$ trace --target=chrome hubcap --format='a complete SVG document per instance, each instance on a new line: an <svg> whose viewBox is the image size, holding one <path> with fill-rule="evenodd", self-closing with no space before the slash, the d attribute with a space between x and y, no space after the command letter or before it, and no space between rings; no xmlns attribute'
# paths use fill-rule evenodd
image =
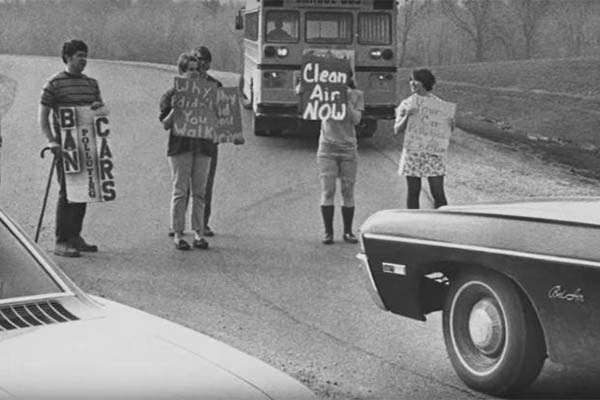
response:
<svg viewBox="0 0 600 400"><path fill-rule="evenodd" d="M497 306L487 297L478 301L472 308L469 318L469 331L472 342L479 351L488 356L496 356L501 350L504 340L504 332L501 313Z"/></svg>

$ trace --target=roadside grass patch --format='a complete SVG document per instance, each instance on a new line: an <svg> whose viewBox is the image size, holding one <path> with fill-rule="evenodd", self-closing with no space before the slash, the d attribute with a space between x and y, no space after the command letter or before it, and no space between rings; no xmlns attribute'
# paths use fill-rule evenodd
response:
<svg viewBox="0 0 600 400"><path fill-rule="evenodd" d="M468 64L431 67L438 81L434 92L445 100L457 103L457 126L465 131L499 142L524 144L541 151L541 155L549 160L570 166L575 173L600 178L600 58L581 58L576 59L550 59ZM373 143L378 146L391 147L401 146L401 141L391 135L391 129L379 128ZM399 101L409 95L408 81L412 68L400 68L399 73Z"/></svg>

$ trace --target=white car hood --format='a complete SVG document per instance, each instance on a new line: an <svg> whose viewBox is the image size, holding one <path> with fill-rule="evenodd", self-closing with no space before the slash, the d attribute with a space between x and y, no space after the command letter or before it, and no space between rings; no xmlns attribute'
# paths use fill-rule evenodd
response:
<svg viewBox="0 0 600 400"><path fill-rule="evenodd" d="M131 308L102 299L107 311L105 315L94 318L3 332L0 338L0 398L33 400L38 399L235 399L312 399L312 393L298 382L264 363L202 334Z"/></svg>

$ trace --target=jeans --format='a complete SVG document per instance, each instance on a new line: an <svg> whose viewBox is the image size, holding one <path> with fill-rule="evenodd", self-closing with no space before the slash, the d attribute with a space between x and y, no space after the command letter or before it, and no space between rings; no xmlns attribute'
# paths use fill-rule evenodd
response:
<svg viewBox="0 0 600 400"><path fill-rule="evenodd" d="M171 206L171 225L174 232L183 232L185 225L185 221L188 193L191 194L192 207L191 212L191 224L192 230L204 235L204 219L205 205L206 201L205 196L210 164L210 157L200 153L196 153L189 151L169 157L172 174L173 184Z"/></svg>

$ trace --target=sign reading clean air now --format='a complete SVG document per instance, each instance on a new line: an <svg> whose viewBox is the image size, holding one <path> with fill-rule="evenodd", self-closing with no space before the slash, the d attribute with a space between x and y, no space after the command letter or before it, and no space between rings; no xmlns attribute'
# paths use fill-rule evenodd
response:
<svg viewBox="0 0 600 400"><path fill-rule="evenodd" d="M174 120L172 132L176 136L180 136L214 140L216 133L217 118L216 115L217 83L201 79L192 79L180 77L174 77L174 84L175 93L173 98Z"/></svg>
<svg viewBox="0 0 600 400"><path fill-rule="evenodd" d="M402 113L410 109L418 110L408 118L404 143L406 150L413 152L420 152L441 155L445 154L447 150L452 130L451 126L451 122L454 118L456 110L456 104L444 101L434 96L425 96L413 95L401 102L396 111Z"/></svg>
<svg viewBox="0 0 600 400"><path fill-rule="evenodd" d="M330 119L337 120L341 120L345 119L347 112L347 93L348 87L351 77L351 69L349 60L337 58L332 55L323 57L310 54L304 54L301 72L302 102L301 105L302 119L309 120L325 120Z"/></svg>
<svg viewBox="0 0 600 400"><path fill-rule="evenodd" d="M116 194L113 153L110 146L111 140L111 131L108 116L105 109L93 110L89 107L59 107L59 122L61 133L62 160L64 169L67 192L67 198L69 202L98 202L115 200Z"/></svg>

